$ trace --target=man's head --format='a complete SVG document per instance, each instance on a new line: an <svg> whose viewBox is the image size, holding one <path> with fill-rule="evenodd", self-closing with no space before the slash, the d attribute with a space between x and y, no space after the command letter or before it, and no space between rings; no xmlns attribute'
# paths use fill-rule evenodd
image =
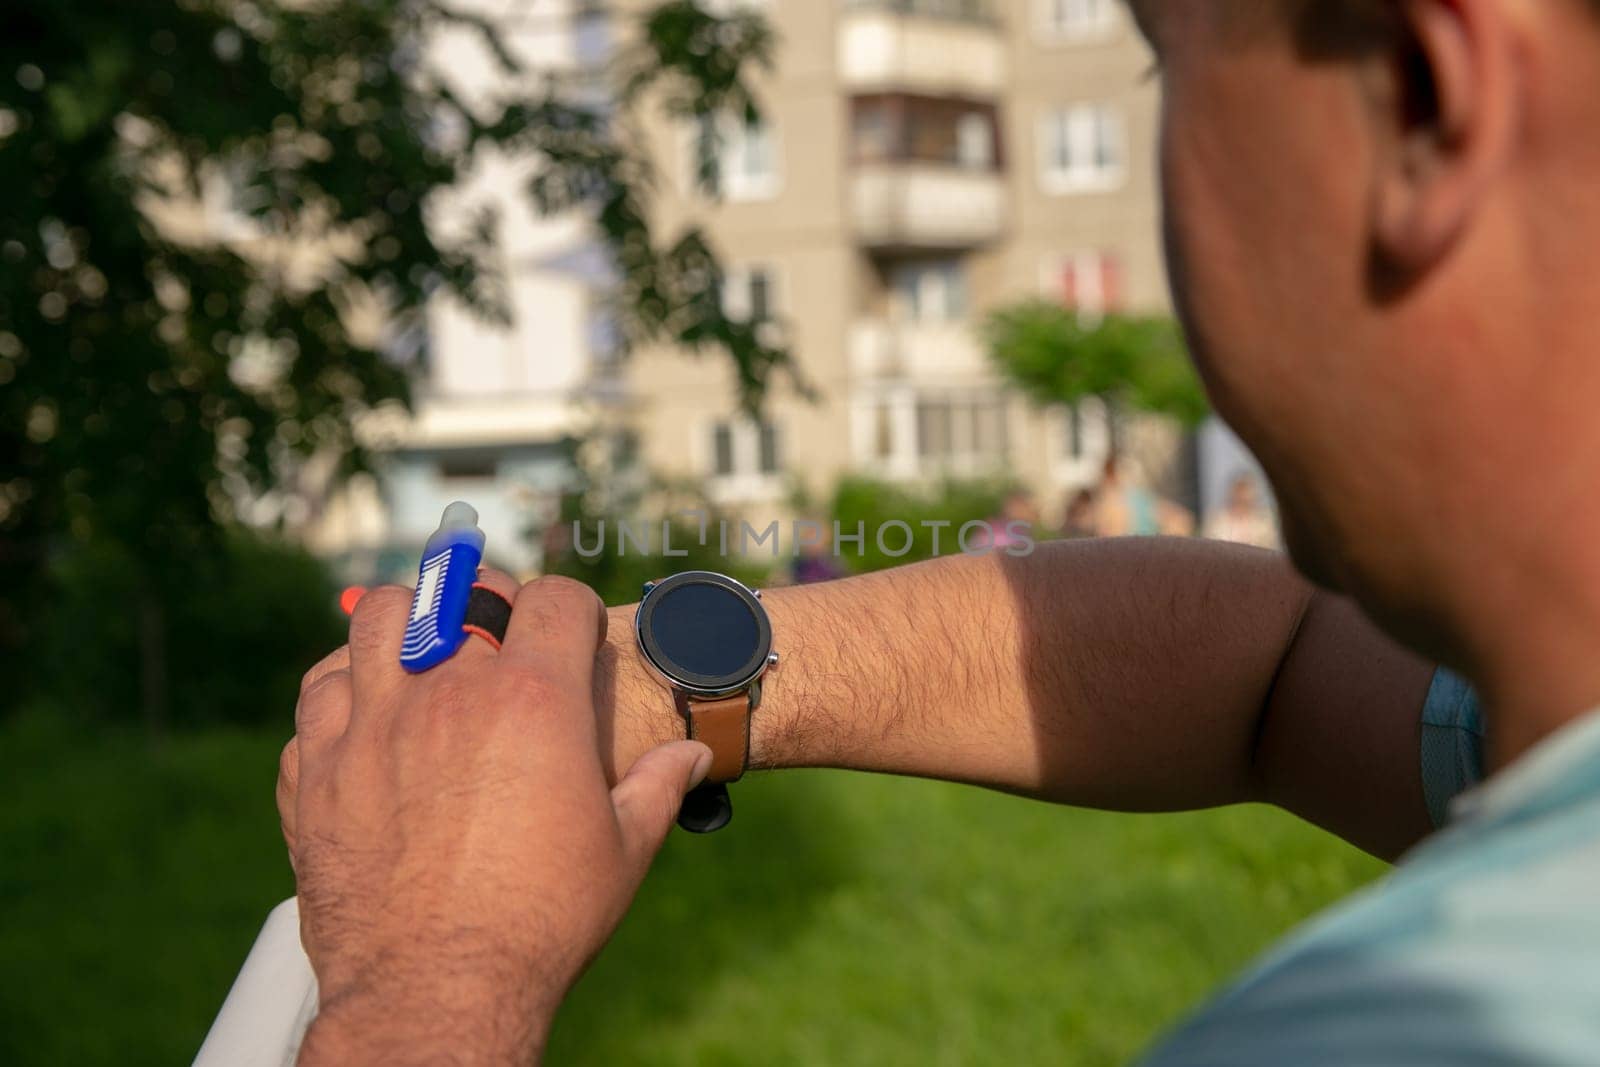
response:
<svg viewBox="0 0 1600 1067"><path fill-rule="evenodd" d="M1032 493L1025 489L1014 489L1005 496L1001 508L1001 518L1011 522L1038 523L1038 508Z"/></svg>
<svg viewBox="0 0 1600 1067"><path fill-rule="evenodd" d="M1470 659L1461 635L1437 636L1440 620L1469 610L1450 589L1472 575L1473 595L1493 604L1496 563L1516 574L1545 565L1570 541L1600 533L1575 521L1600 520L1590 501L1600 448L1600 84L1600 1L1576 0L1131 0L1165 72L1161 163L1170 272L1192 348L1218 410L1252 445L1274 480L1295 560L1315 579L1355 593L1396 631L1433 651Z"/></svg>
<svg viewBox="0 0 1600 1067"><path fill-rule="evenodd" d="M1228 507L1236 513L1244 514L1253 513L1259 506L1259 497L1255 480L1250 475L1241 473L1235 476L1229 485Z"/></svg>

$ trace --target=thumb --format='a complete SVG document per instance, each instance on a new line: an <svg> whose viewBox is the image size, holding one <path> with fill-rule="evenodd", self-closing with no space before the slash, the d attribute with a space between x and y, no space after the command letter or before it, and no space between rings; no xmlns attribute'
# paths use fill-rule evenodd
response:
<svg viewBox="0 0 1600 1067"><path fill-rule="evenodd" d="M641 881L675 820L685 794L704 779L711 765L712 753L708 747L698 741L676 741L652 749L639 758L610 792L623 843L636 883Z"/></svg>

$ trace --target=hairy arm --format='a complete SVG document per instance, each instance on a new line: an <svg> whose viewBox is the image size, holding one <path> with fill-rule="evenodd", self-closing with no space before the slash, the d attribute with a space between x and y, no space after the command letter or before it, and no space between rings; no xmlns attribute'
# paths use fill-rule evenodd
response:
<svg viewBox="0 0 1600 1067"><path fill-rule="evenodd" d="M1379 855L1393 858L1430 829L1418 771L1419 715L1433 667L1392 643L1346 601L1313 590L1276 554L1189 540L1116 539L1045 544L1029 557L954 557L842 581L766 592L781 663L768 674L752 729L752 764L760 768L826 766L963 781L1067 804L1125 810L1179 810L1248 801L1276 803ZM633 647L631 607L614 608L596 682L603 747L610 746L612 777L652 745L683 734L666 692L646 673Z"/></svg>

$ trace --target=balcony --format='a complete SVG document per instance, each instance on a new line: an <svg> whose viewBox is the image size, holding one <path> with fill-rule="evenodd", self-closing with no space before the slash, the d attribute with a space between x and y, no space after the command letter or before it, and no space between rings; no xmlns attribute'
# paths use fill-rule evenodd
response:
<svg viewBox="0 0 1600 1067"><path fill-rule="evenodd" d="M973 247L999 238L1005 226L1005 185L1000 173L915 162L888 163L858 166L851 175L851 211L855 236L863 246L876 250L935 250Z"/></svg>
<svg viewBox="0 0 1600 1067"><path fill-rule="evenodd" d="M849 337L852 456L859 467L883 478L912 479L950 475L969 477L991 476L1006 468L1012 406L978 339L965 324L955 321L893 321L875 317L855 322Z"/></svg>
<svg viewBox="0 0 1600 1067"><path fill-rule="evenodd" d="M852 92L904 91L991 98L1001 93L1006 83L1005 50L1001 32L986 4L970 0L879 0L854 3L842 12L838 31L838 67L843 85Z"/></svg>
<svg viewBox="0 0 1600 1067"><path fill-rule="evenodd" d="M980 343L966 324L958 322L896 322L880 318L858 320L852 327L849 344L851 378L859 384L913 380L922 385L943 384L962 386L986 385L994 381L994 373Z"/></svg>

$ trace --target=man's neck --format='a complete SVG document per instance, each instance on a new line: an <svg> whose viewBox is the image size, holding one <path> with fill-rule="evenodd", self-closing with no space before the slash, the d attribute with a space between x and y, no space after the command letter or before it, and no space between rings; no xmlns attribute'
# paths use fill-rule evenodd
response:
<svg viewBox="0 0 1600 1067"><path fill-rule="evenodd" d="M1479 604L1469 611L1463 661L1483 697L1488 714L1487 769L1492 773L1508 765L1545 737L1600 705L1600 557L1592 561L1547 550L1541 557L1545 565L1525 568L1504 567L1498 595L1491 604Z"/></svg>

